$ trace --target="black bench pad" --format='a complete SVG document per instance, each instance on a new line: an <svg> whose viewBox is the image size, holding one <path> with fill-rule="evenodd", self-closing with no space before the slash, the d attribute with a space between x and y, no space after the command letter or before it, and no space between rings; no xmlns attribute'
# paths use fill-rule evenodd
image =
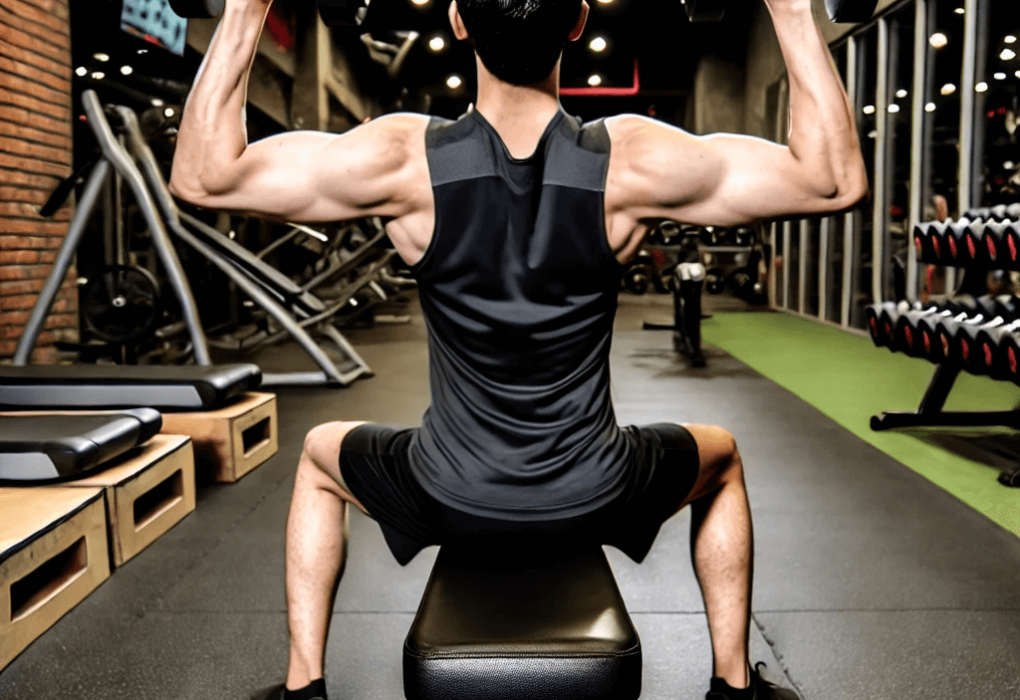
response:
<svg viewBox="0 0 1020 700"><path fill-rule="evenodd" d="M162 414L152 409L144 408L124 411L78 415L0 416L0 481L32 482L55 481L77 477L146 442L159 432L162 426Z"/></svg>
<svg viewBox="0 0 1020 700"><path fill-rule="evenodd" d="M35 365L20 367L0 366L0 408L8 410L48 409L59 410L83 409L96 410L146 406L165 412L206 410L221 407L239 394L258 389L262 379L259 367L253 364L237 364L208 367L193 366L86 365L69 366Z"/></svg>
<svg viewBox="0 0 1020 700"><path fill-rule="evenodd" d="M641 690L641 643L628 614L603 549L542 554L522 553L491 546L480 548L490 553L479 557L479 548L441 549L404 647L403 670L405 696L412 700L636 700Z"/></svg>

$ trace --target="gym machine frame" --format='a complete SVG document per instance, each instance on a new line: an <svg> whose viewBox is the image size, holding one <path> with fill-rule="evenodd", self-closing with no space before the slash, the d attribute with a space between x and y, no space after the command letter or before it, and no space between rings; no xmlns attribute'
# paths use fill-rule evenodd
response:
<svg viewBox="0 0 1020 700"><path fill-rule="evenodd" d="M263 375L263 385L347 385L359 377L372 375L370 368L322 313L310 313L299 323L265 288L265 283L223 258L208 244L184 228L154 155L141 132L135 113L127 107L113 106L108 108L122 120L129 151L141 163L141 171L115 135L95 92L87 89L81 96L86 115L102 151L102 157L92 170L52 270L36 303L17 346L13 360L15 367L26 365L82 237L87 222L94 212L102 187L114 170L129 184L150 230L154 245L181 305L185 323L194 346L197 365L212 365L194 298L157 206L162 209L170 230L224 273L257 304L267 311L321 368L323 372L298 372ZM344 373L309 335L304 326L321 323L325 332L355 365ZM260 266L271 267L244 249Z"/></svg>

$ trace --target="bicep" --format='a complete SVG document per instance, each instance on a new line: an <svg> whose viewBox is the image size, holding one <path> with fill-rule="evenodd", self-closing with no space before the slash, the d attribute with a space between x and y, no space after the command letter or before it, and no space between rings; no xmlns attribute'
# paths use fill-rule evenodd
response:
<svg viewBox="0 0 1020 700"><path fill-rule="evenodd" d="M240 212L259 217L301 223L313 223L343 220L375 215L384 215L396 189L394 181L402 162L395 146L381 141L387 136L377 130L356 129L340 135L309 131L291 132L263 139L248 146L236 160L208 177L200 194L185 198L205 208Z"/></svg>

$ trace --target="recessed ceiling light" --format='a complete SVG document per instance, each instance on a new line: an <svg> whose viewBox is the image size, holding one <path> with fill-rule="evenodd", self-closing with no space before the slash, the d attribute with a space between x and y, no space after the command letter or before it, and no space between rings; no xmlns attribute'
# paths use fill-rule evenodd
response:
<svg viewBox="0 0 1020 700"><path fill-rule="evenodd" d="M110 60L110 56L105 53L95 53L93 56L94 59L100 62L106 62Z"/></svg>
<svg viewBox="0 0 1020 700"><path fill-rule="evenodd" d="M592 39L589 45L590 49L595 52L600 52L604 51L607 47L607 41L602 37L596 37Z"/></svg>
<svg viewBox="0 0 1020 700"><path fill-rule="evenodd" d="M429 47L432 51L437 52L442 50L446 47L446 43L442 36L434 36L429 42Z"/></svg>
<svg viewBox="0 0 1020 700"><path fill-rule="evenodd" d="M456 75L452 75L448 77L446 82L447 86L452 89L458 89L463 83L462 79Z"/></svg>
<svg viewBox="0 0 1020 700"><path fill-rule="evenodd" d="M593 74L588 78L588 82L589 86L596 87L602 84L602 80L601 76L597 74Z"/></svg>

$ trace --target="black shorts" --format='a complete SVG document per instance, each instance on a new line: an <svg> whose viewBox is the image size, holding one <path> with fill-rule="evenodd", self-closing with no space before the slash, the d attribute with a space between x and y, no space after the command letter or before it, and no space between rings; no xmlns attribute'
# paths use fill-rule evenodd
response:
<svg viewBox="0 0 1020 700"><path fill-rule="evenodd" d="M390 550L401 565L407 565L425 546L455 543L473 543L487 539L540 537L545 541L612 545L640 564L650 550L662 524L675 513L694 487L699 469L698 445L688 430L671 422L622 429L634 446L634 463L629 466L625 487L617 498L589 513L564 519L540 521L511 521L481 517L446 506L424 491L411 473L408 451L418 428L398 428L367 423L352 429L345 437L340 450L340 471L353 496L364 506L380 526Z"/></svg>

